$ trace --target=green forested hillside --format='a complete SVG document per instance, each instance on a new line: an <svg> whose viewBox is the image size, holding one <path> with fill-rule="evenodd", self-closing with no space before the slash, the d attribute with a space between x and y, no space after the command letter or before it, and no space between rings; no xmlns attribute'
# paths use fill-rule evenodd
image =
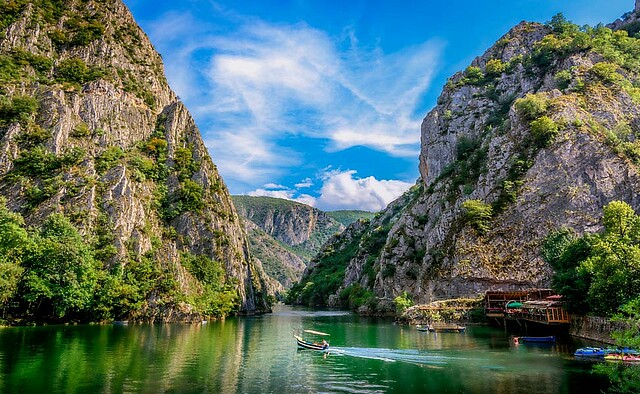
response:
<svg viewBox="0 0 640 394"><path fill-rule="evenodd" d="M0 265L0 278L5 319L55 322L124 319L143 321L201 320L207 316L221 317L233 312L268 312L266 277L261 266L250 259L246 239L225 185L207 151L194 120L167 83L161 58L121 0L13 0L0 2L0 190L4 228L0 240L6 252Z"/></svg>
<svg viewBox="0 0 640 394"><path fill-rule="evenodd" d="M356 221L362 219L372 219L375 215L375 213L366 211L356 210L339 210L337 211L330 211L326 212L327 215L336 221L342 223L345 227Z"/></svg>

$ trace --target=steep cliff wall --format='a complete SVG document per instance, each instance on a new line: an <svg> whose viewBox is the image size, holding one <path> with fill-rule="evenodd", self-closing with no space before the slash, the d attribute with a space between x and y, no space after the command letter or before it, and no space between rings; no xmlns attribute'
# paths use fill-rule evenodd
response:
<svg viewBox="0 0 640 394"><path fill-rule="evenodd" d="M448 81L435 107L424 119L421 130L420 181L402 200L400 209L395 202L360 231L358 248L348 260L343 280L330 296L318 300L331 304L346 296L355 285L371 292L364 308L384 310L392 308L392 299L406 290L416 302L426 303L437 299L470 296L490 290L549 286L552 271L539 255L540 243L550 231L566 225L585 233L601 229L599 218L603 205L614 199L626 201L636 209L640 207L637 144L640 133L640 101L636 85L639 80L638 39L627 36L634 31L633 12L614 31L605 27L581 29L558 16L547 25L524 22L515 27L464 71L456 74ZM313 272L326 264L345 241L336 238L304 276L301 287L312 280ZM372 246L368 239L382 231L385 238ZM388 211L398 212L390 219Z"/></svg>
<svg viewBox="0 0 640 394"><path fill-rule="evenodd" d="M330 217L329 214L307 205L287 200L267 197L241 196L231 196L238 210L239 215L245 219L245 226L249 239L252 253L260 260L269 276L275 279L285 288L289 288L295 282L299 280L305 267L326 241L332 236L344 230L345 226ZM341 216L364 215L368 213L350 212Z"/></svg>
<svg viewBox="0 0 640 394"><path fill-rule="evenodd" d="M287 200L267 197L239 196L233 196L234 201L241 216L246 218L257 224L263 231L285 244L291 246L300 246L316 250L332 235L345 229L343 225L335 221L326 213L307 205Z"/></svg>
<svg viewBox="0 0 640 394"><path fill-rule="evenodd" d="M17 1L4 4L0 45L0 88L3 116L0 128L0 192L7 198L10 209L21 213L28 224L37 224L53 212L60 212L69 217L89 241L109 251L101 257L106 269L122 268L144 256L150 256L162 272L169 272L178 283L179 291L188 298L203 291L200 282L181 262L185 254L205 256L224 265L227 283L234 286L239 296L241 312L267 311L262 267L251 262L246 238L227 190L206 149L192 117L169 87L163 73L162 60L121 1ZM185 301L150 299L146 306L130 317L144 319L169 319L177 312L189 314L194 309Z"/></svg>

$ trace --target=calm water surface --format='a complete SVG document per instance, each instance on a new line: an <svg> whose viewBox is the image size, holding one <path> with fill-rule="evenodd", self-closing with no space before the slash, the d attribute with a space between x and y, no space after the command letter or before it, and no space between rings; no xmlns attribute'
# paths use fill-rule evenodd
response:
<svg viewBox="0 0 640 394"><path fill-rule="evenodd" d="M469 327L465 334L419 332L415 328L393 325L390 321L370 319L339 311L315 311L277 305L273 314L256 317L233 318L209 324L159 324L155 325L14 327L0 329L0 393L106 393L134 392L157 393L361 393L593 393L606 386L604 379L591 373L591 363L573 360L572 352L583 344L569 339L554 346L513 345L504 331L487 327ZM331 333L332 352L327 355L317 352L297 349L291 333L304 327Z"/></svg>

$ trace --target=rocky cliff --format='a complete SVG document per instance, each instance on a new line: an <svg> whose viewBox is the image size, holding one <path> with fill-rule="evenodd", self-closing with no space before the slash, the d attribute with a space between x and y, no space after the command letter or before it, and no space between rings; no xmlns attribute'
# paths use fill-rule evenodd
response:
<svg viewBox="0 0 640 394"><path fill-rule="evenodd" d="M329 243L307 270L300 286L293 292L298 301L312 303L345 304L345 300L356 299L355 306L371 311L391 310L393 298L407 291L415 302L426 303L437 299L474 296L487 290L502 290L549 286L552 270L541 258L539 246L550 231L567 226L584 233L600 230L599 214L605 204L614 199L626 201L636 209L640 208L638 165L640 161L640 95L636 86L640 80L640 40L634 37L638 30L637 9L609 27L579 28L558 15L546 24L523 22L510 31L466 69L450 78L435 106L424 119L421 130L420 179L413 189L366 225L360 224ZM343 263L344 275L329 287L319 288L316 274L337 261ZM356 245L346 252L345 245Z"/></svg>
<svg viewBox="0 0 640 394"><path fill-rule="evenodd" d="M289 288L293 283L298 281L304 269L310 260L330 237L344 230L345 226L330 217L329 214L304 204L282 199L266 197L242 196L232 196L233 200L240 216L245 219L245 227L249 237L252 253L260 260L269 276L281 283L284 288ZM367 213L358 213L363 216Z"/></svg>
<svg viewBox="0 0 640 394"><path fill-rule="evenodd" d="M35 225L54 212L64 213L87 239L102 251L101 260L105 270L123 269L142 258L151 258L159 272L168 273L177 284L173 296L152 290L142 310L131 311L131 318L173 320L185 316L202 314L187 301L203 292L202 279L185 267L187 256L203 256L212 262L221 263L225 271L224 282L237 292L240 310L248 313L268 310L262 267L250 259L247 241L227 189L207 151L192 117L166 82L161 58L121 1L71 0L67 1L12 1L1 4L0 70L0 193L8 199L7 207L23 215L28 224Z"/></svg>

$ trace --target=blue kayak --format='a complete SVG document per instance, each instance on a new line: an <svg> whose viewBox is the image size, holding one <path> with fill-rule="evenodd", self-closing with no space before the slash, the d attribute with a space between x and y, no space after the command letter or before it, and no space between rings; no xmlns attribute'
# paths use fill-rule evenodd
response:
<svg viewBox="0 0 640 394"><path fill-rule="evenodd" d="M585 357L602 358L607 355L616 353L632 355L638 355L639 353L637 350L626 347L624 348L613 348L591 347L584 347L576 350L573 356L580 357Z"/></svg>
<svg viewBox="0 0 640 394"><path fill-rule="evenodd" d="M555 336L534 337L530 336L520 336L522 337L518 337L521 342L527 342L546 343L555 343Z"/></svg>
<svg viewBox="0 0 640 394"><path fill-rule="evenodd" d="M599 347L583 347L585 348L580 348L575 351L574 356L581 357L590 357L599 358L603 357L607 354L609 354L609 349L607 349Z"/></svg>

